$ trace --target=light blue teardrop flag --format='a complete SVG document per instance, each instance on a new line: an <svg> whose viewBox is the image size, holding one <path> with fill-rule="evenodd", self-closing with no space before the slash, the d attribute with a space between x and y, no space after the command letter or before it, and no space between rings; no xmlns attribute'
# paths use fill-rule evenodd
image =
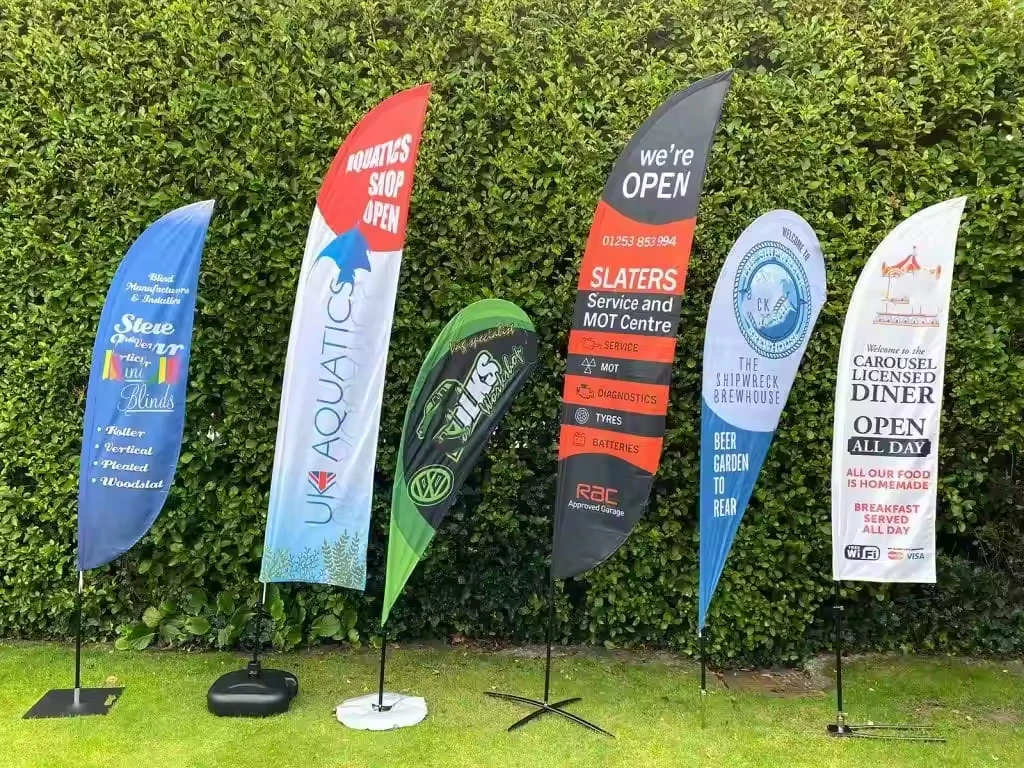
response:
<svg viewBox="0 0 1024 768"><path fill-rule="evenodd" d="M822 253L815 232L794 212L778 210L760 216L741 235L729 253L714 289L705 337L702 400L700 482L699 631L704 629L709 605L772 439L811 333L827 293Z"/></svg>

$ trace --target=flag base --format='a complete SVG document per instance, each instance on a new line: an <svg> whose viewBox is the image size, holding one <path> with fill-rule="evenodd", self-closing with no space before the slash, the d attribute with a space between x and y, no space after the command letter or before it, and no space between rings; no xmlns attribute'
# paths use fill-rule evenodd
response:
<svg viewBox="0 0 1024 768"><path fill-rule="evenodd" d="M81 687L82 647L82 606L84 586L84 573L79 570L77 591L75 597L75 656L74 687L70 689L54 689L49 691L24 715L23 719L61 718L93 715L102 716L107 714L123 692L124 688L85 688Z"/></svg>
<svg viewBox="0 0 1024 768"><path fill-rule="evenodd" d="M107 714L123 692L124 688L75 688L71 689L54 689L49 691L24 715L23 719L57 718L97 715L102 716Z"/></svg>
<svg viewBox="0 0 1024 768"><path fill-rule="evenodd" d="M485 695L496 698L529 705L537 709L506 728L510 732L545 714L552 714L559 715L575 723L595 732L614 738L613 734L586 720L564 709L568 705L581 701L581 697L570 698L551 703L512 694L489 691Z"/></svg>
<svg viewBox="0 0 1024 768"><path fill-rule="evenodd" d="M232 671L219 677L207 692L208 711L218 716L239 717L264 717L287 712L291 702L298 692L298 680L292 673L274 669L262 669L258 661L248 663L246 669Z"/></svg>
<svg viewBox="0 0 1024 768"><path fill-rule="evenodd" d="M552 642L555 622L554 581L549 567L548 574L548 611L544 689L543 700L534 699L513 694L490 691L484 692L486 696L532 706L536 709L507 728L509 732L516 730L545 714L559 715L570 721L595 732L614 738L613 734L586 720L564 709L568 705L581 701L580 696L549 703L550 693L552 650Z"/></svg>
<svg viewBox="0 0 1024 768"><path fill-rule="evenodd" d="M384 692L382 697L378 692L346 700L336 707L336 717L341 724L353 729L360 730L381 731L412 726L421 722L427 716L427 707L424 698L389 692Z"/></svg>
<svg viewBox="0 0 1024 768"><path fill-rule="evenodd" d="M834 583L834 603L833 607L836 660L836 687L837 699L836 722L827 725L826 731L830 736L846 738L944 743L945 739L934 734L932 726L920 725L855 724L847 723L843 702L842 625L842 611L840 585L838 579Z"/></svg>
<svg viewBox="0 0 1024 768"><path fill-rule="evenodd" d="M945 738L935 735L931 726L924 725L904 724L893 725L881 724L850 724L845 722L844 716L840 715L835 723L828 724L826 729L829 736L838 737L881 740L912 741L931 743L945 743Z"/></svg>

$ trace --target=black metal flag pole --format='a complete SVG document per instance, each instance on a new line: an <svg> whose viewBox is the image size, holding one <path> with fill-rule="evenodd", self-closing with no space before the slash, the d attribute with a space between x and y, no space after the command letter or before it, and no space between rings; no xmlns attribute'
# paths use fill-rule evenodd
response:
<svg viewBox="0 0 1024 768"><path fill-rule="evenodd" d="M387 636L385 628L382 625L381 651L380 655L379 674L378 701L374 708L377 712L386 712L392 710L392 705L384 705L384 692L385 672L387 641Z"/></svg>
<svg viewBox="0 0 1024 768"><path fill-rule="evenodd" d="M700 708L701 728L703 729L706 723L705 716L705 707L707 694L706 679L706 663L705 638L702 629L699 633L700 673Z"/></svg>
<svg viewBox="0 0 1024 768"><path fill-rule="evenodd" d="M261 668L259 657L262 647L262 630L267 590L267 584L264 582L261 596L256 604L255 627L252 656L247 668L247 672L251 678L259 675Z"/></svg>
<svg viewBox="0 0 1024 768"><path fill-rule="evenodd" d="M549 568L548 577L548 617L546 633L546 658L543 701L507 693L489 691L484 694L499 699L512 701L532 706L536 709L508 727L507 731L512 731L547 713L556 714L591 730L614 738L613 734L563 708L569 705L581 701L581 697L573 697L550 703L550 687L551 661L555 616L554 579Z"/></svg>
<svg viewBox="0 0 1024 768"><path fill-rule="evenodd" d="M834 597L833 610L836 663L836 682L837 706L836 723L828 726L828 733L838 736L849 735L853 733L846 724L843 703L842 670L841 618L843 607L840 601L839 581L834 581Z"/></svg>
<svg viewBox="0 0 1024 768"><path fill-rule="evenodd" d="M843 702L842 659L842 646L841 639L843 606L840 599L840 581L834 580L834 601L833 608L836 660L836 699L837 707L836 722L828 724L827 731L831 736L884 740L897 740L939 743L945 743L944 738L927 733L904 734L899 732L924 732L933 730L932 726L924 725L851 724L847 723Z"/></svg>
<svg viewBox="0 0 1024 768"><path fill-rule="evenodd" d="M546 660L545 673L544 696L544 702L548 702L549 698L550 683L551 660L553 636L555 612L553 588L553 580L549 574L548 597L548 617L546 631Z"/></svg>
<svg viewBox="0 0 1024 768"><path fill-rule="evenodd" d="M83 688L81 681L81 662L83 627L83 610L84 572L80 570L75 598L75 642L74 687L70 689L54 689L49 691L24 715L24 719L33 719L95 715L106 715L123 692L123 688Z"/></svg>
<svg viewBox="0 0 1024 768"><path fill-rule="evenodd" d="M385 687L385 679L387 644L388 643L386 626L384 621L381 622L381 640L378 681L378 694L377 701L371 705L374 712L385 713L390 711L394 708L394 703L385 705L384 701ZM386 594L382 594L382 599L387 600Z"/></svg>
<svg viewBox="0 0 1024 768"><path fill-rule="evenodd" d="M264 615L267 591L268 584L264 582L260 600L257 606L257 630L254 645L253 662L259 664L259 654L262 649L262 624Z"/></svg>
<svg viewBox="0 0 1024 768"><path fill-rule="evenodd" d="M74 705L79 707L80 703L81 679L81 653L82 631L82 608L84 585L84 575L82 571L78 571L78 585L76 593L75 604L76 637L75 646L75 667L74 690Z"/></svg>

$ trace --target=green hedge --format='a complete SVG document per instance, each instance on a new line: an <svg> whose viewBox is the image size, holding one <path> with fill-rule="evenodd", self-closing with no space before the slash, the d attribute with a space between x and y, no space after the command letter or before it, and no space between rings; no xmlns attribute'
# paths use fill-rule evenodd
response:
<svg viewBox="0 0 1024 768"><path fill-rule="evenodd" d="M398 605L392 628L402 634L538 640L544 635L541 587L549 543L561 374L579 260L603 181L631 133L669 93L728 66L737 70L712 155L684 305L665 454L648 514L616 557L559 592L559 640L695 649L700 352L710 291L730 244L754 217L774 207L791 207L813 223L827 255L829 296L711 610L710 646L716 659L790 660L826 642L830 563L828 508L833 388L842 320L855 279L872 249L895 223L927 205L960 193L970 196L958 248L942 432L940 498L942 581L936 589L848 586L856 643L865 646L974 651L1024 651L1019 543L1024 525L1024 256L1022 110L1024 20L1010 0L476 0L188 0L28 0L0 5L0 636L66 637L71 617L78 455L90 350L105 289L122 254L147 223L174 206L214 196L218 201L202 268L184 449L174 490L154 529L127 557L88 577L87 635L141 648L152 641L233 644L255 596L287 335L305 233L320 180L340 142L363 113L393 91L430 79L435 85L419 162L385 393L367 593L289 585L270 594L278 646L327 638L366 641L377 624L390 486L402 414L420 359L443 323L467 302L492 295L518 302L533 318L542 338L541 366L506 420Z"/></svg>

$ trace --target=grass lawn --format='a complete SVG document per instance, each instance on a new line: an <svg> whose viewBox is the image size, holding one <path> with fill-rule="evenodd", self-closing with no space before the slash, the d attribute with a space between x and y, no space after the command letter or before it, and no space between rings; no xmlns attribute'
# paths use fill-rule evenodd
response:
<svg viewBox="0 0 1024 768"><path fill-rule="evenodd" d="M0 643L0 764L5 768L116 768L120 766L280 768L410 768L417 766L522 768L623 766L642 768L669 766L905 768L915 766L1024 766L1024 665L1020 662L972 662L942 659L861 658L846 665L847 709L853 719L893 722L912 720L936 725L949 741L939 745L830 739L823 731L835 708L826 668L812 677L785 676L807 682L799 696L756 689L760 674L715 681L706 706L707 729L701 730L697 668L691 663L660 656L574 654L554 660L553 695L585 697L573 710L616 734L612 740L548 715L511 734L503 729L528 710L480 694L491 688L537 696L542 685L543 659L462 648L430 649L395 646L389 650L388 688L425 696L430 714L418 727L383 733L352 732L334 721L333 708L341 699L375 690L378 658L373 651L316 652L270 656L270 665L291 670L300 678L300 693L288 714L265 720L221 719L206 713L205 690L218 675L240 665L241 655L167 652L117 652L105 647L88 647L84 653L83 681L87 685L117 684L127 690L108 717L25 721L20 717L49 687L69 687L73 657L70 645Z"/></svg>

